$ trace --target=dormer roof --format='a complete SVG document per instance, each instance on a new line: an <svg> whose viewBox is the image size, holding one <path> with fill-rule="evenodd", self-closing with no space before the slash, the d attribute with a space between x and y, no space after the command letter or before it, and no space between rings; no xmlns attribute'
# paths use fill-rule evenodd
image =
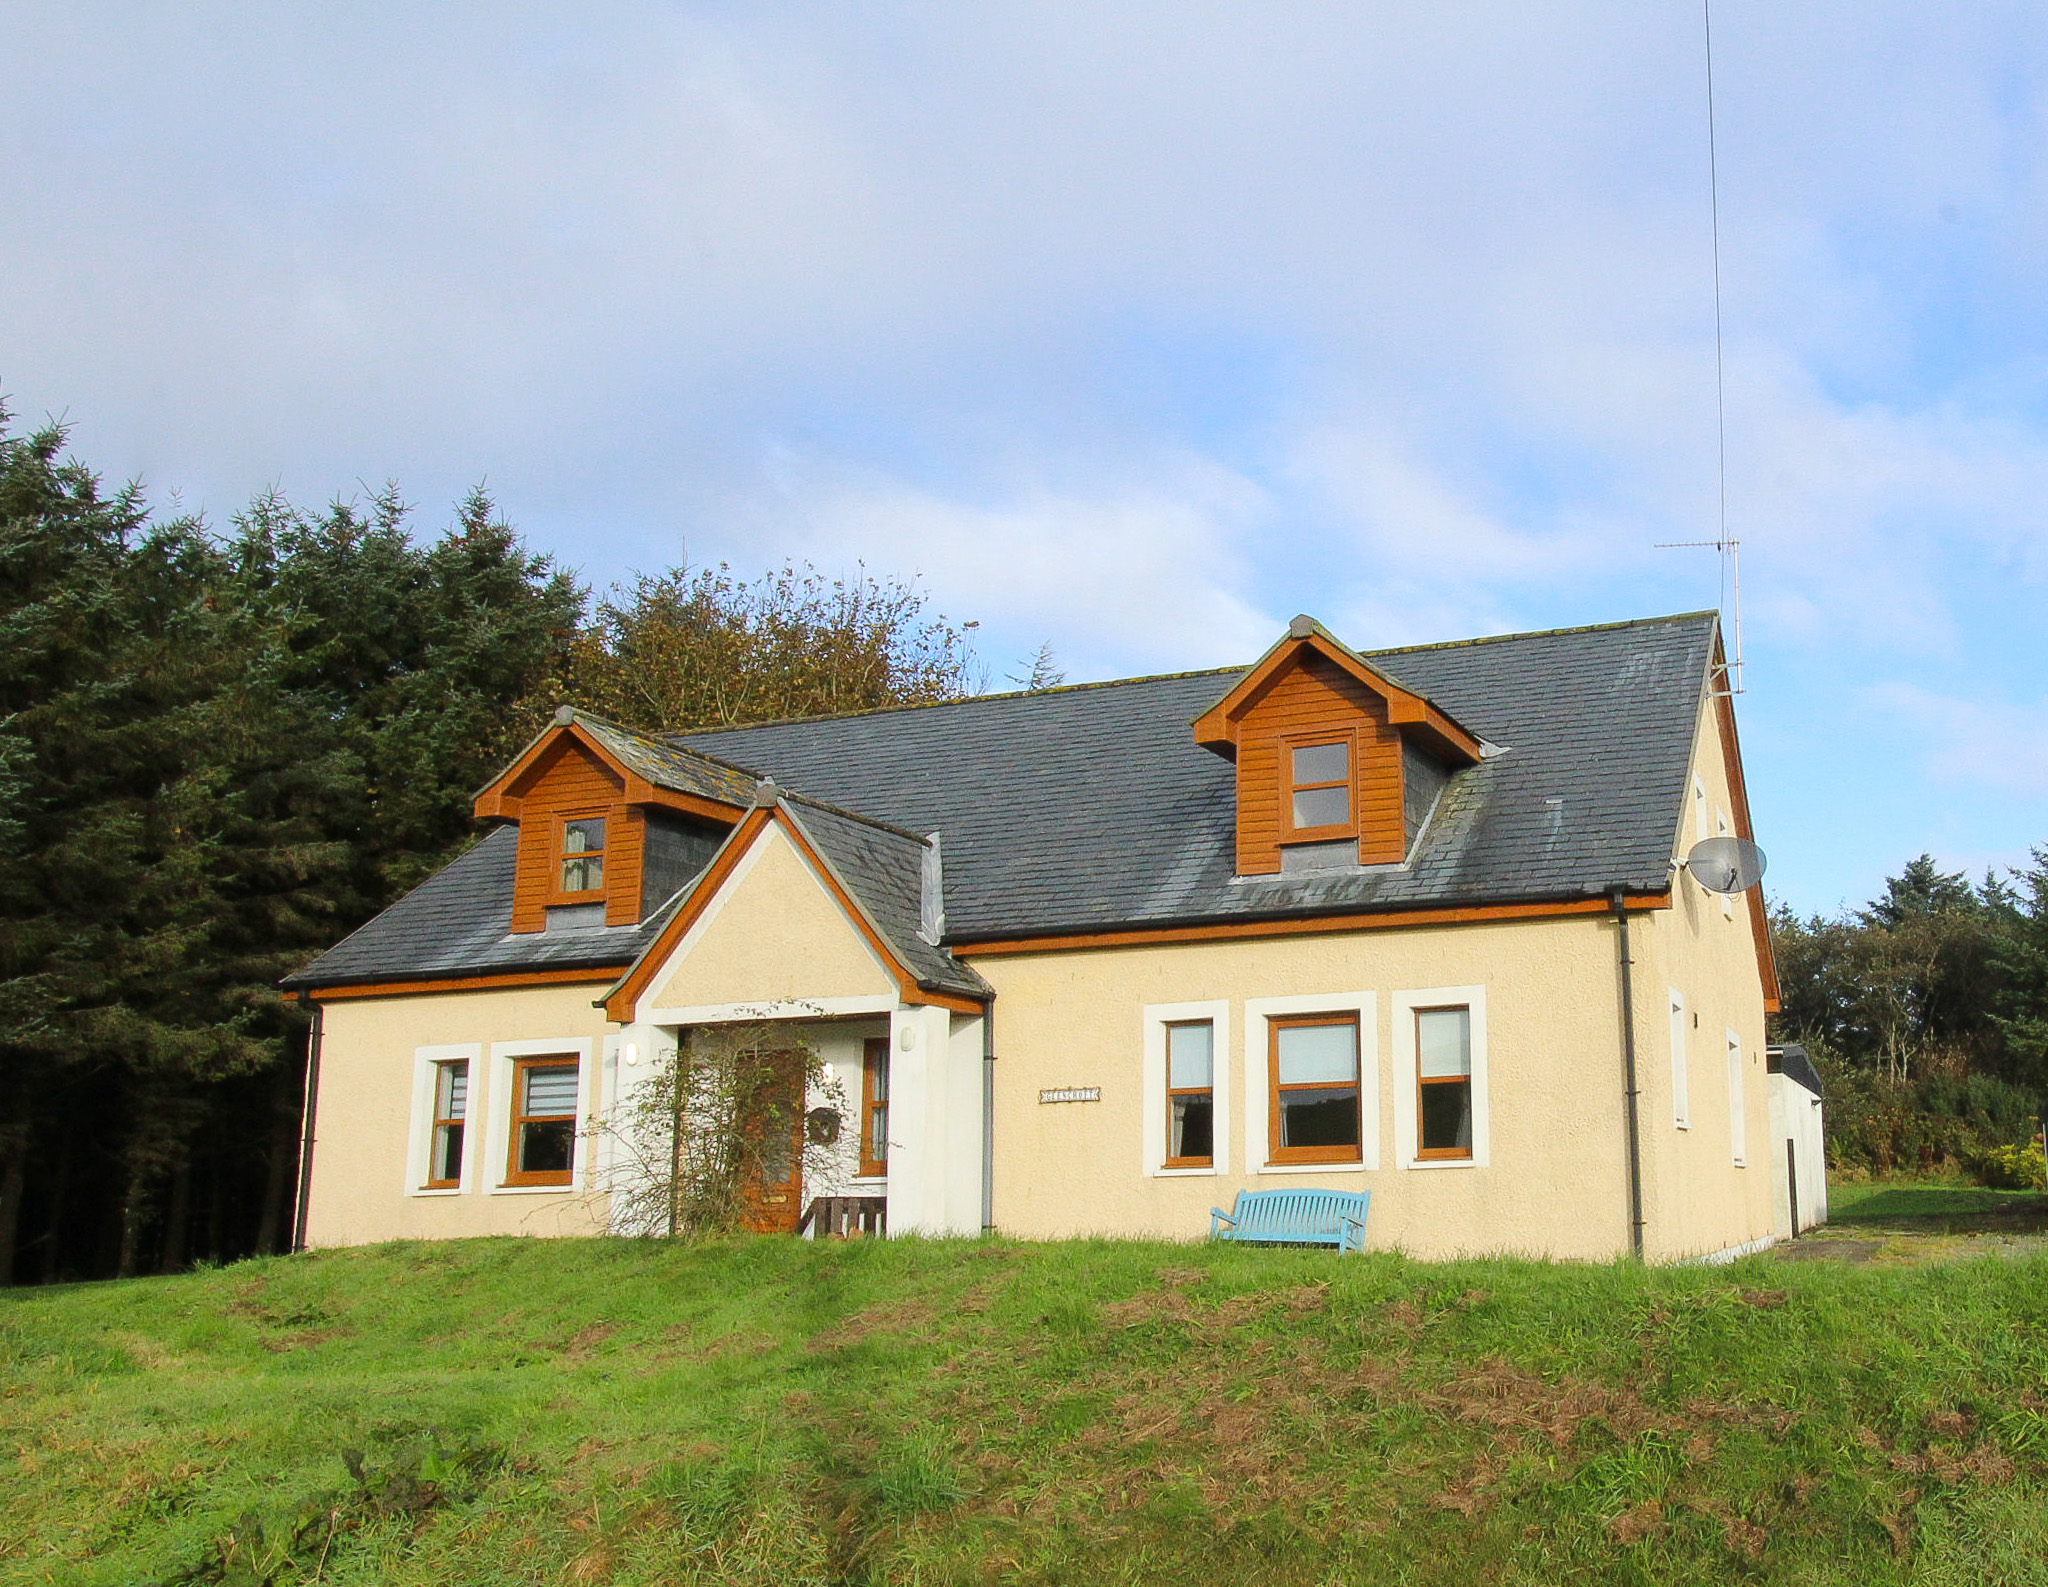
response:
<svg viewBox="0 0 2048 1587"><path fill-rule="evenodd" d="M571 740L615 773L624 784L624 803L659 805L732 823L752 804L759 775L713 755L637 731L564 705L504 771L476 794L472 811L478 819L518 821L522 797L564 739Z"/></svg>
<svg viewBox="0 0 2048 1587"><path fill-rule="evenodd" d="M1385 700L1389 719L1405 738L1418 742L1440 760L1454 766L1476 763L1482 756L1482 741L1428 697L1398 681L1390 673L1342 643L1314 618L1305 614L1294 617L1287 632L1219 700L1194 721L1195 743L1235 761L1242 725L1278 680L1310 656L1319 657Z"/></svg>

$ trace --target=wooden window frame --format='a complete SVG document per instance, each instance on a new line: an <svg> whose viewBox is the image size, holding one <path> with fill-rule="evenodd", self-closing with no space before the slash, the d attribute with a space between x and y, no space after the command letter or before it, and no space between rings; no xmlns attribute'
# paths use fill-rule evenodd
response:
<svg viewBox="0 0 2048 1587"><path fill-rule="evenodd" d="M890 1040L886 1036L866 1038L863 1045L863 1067L858 1150L858 1178L884 1178L887 1174L887 1124L890 1101L888 1070L890 1055ZM881 1118L883 1155L878 1158L871 1155L877 1113ZM881 1095L877 1096L877 1077L881 1080Z"/></svg>
<svg viewBox="0 0 2048 1587"><path fill-rule="evenodd" d="M518 1167L523 1126L527 1123L562 1119L562 1114L526 1114L521 1111L528 1072L538 1068L569 1068L577 1077L577 1104L579 1112L583 1101L582 1058L573 1052L522 1056L511 1059L507 1171L504 1183L507 1187L569 1187L574 1181L576 1156L575 1123L579 1113L566 1114L571 1123L571 1163L566 1170L523 1172Z"/></svg>
<svg viewBox="0 0 2048 1587"><path fill-rule="evenodd" d="M1363 1029L1358 1009L1319 1013L1275 1014L1266 1017L1268 1045L1267 1056L1269 1163L1273 1165L1356 1165L1364 1162L1365 1121L1363 1115ZM1280 1033L1287 1028L1346 1025L1353 1031L1354 1074L1351 1083L1358 1112L1358 1140L1350 1146L1308 1147L1282 1147L1282 1093L1297 1089L1328 1089L1322 1082L1283 1086L1279 1076Z"/></svg>
<svg viewBox="0 0 2048 1587"><path fill-rule="evenodd" d="M552 827L549 839L549 862L547 906L554 906L606 902L613 871L611 860L621 811L613 807L557 811L551 816ZM563 865L571 857L586 857L593 854L599 858L604 880L596 887L571 892L562 887ZM580 855L571 856L564 846L567 826L574 821L602 821L605 825L605 841L598 849L582 851Z"/></svg>
<svg viewBox="0 0 2048 1587"><path fill-rule="evenodd" d="M1280 831L1282 844L1336 841L1359 836L1358 807L1359 744L1356 730L1309 732L1287 735L1280 738ZM1346 790L1347 820L1341 824L1307 827L1294 825L1294 794L1299 791L1340 786ZM1295 750L1342 744L1347 754L1347 777L1341 782L1294 783L1293 758Z"/></svg>
<svg viewBox="0 0 2048 1587"><path fill-rule="evenodd" d="M1428 1148L1423 1143L1425 1086L1460 1084L1466 1087L1468 1129L1476 1143L1477 1121L1472 1029L1472 1009L1470 1004L1454 1003L1416 1006L1409 1011L1413 1025L1416 1081L1415 1160L1419 1162L1461 1162L1474 1160L1476 1146ZM1425 1014L1463 1012L1466 1016L1466 1070L1462 1076L1425 1077L1422 1072L1421 1019Z"/></svg>
<svg viewBox="0 0 2048 1587"><path fill-rule="evenodd" d="M1209 1017L1162 1021L1165 1074L1165 1122L1167 1149L1161 1166L1168 1168L1213 1168L1215 1164L1214 1144L1217 1022ZM1175 1029L1199 1026L1208 1028L1210 1035L1211 1084L1207 1086L1175 1088L1172 1084L1172 1033ZM1211 1153L1203 1156L1172 1156L1174 1098L1189 1096L1208 1096L1211 1109Z"/></svg>
<svg viewBox="0 0 2048 1587"><path fill-rule="evenodd" d="M474 1072L469 1058L433 1060L431 1066L430 1123L428 1137L427 1175L420 1188L431 1190L459 1190L461 1186L461 1171L468 1154ZM464 1132L463 1144L457 1154L457 1175L451 1179L434 1177L434 1167L441 1157L440 1146L442 1130L460 1126ZM444 1116L442 1112L443 1081L447 1071L459 1067L464 1071L465 1092L463 1117Z"/></svg>

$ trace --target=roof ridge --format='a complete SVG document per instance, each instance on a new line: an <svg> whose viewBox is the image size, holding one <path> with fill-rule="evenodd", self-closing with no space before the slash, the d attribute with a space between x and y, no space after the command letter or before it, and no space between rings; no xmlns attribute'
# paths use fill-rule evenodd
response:
<svg viewBox="0 0 2048 1587"><path fill-rule="evenodd" d="M929 837L892 823L816 798L777 784L776 789L779 802L805 805L837 817L905 838L923 847L929 847Z"/></svg>
<svg viewBox="0 0 2048 1587"><path fill-rule="evenodd" d="M705 736L827 721L845 721L875 716L1000 702L1158 682L1247 672L1251 663L1090 681L937 700L873 707L838 713L821 713L734 724L722 727L685 729L667 736L679 741Z"/></svg>
<svg viewBox="0 0 2048 1587"><path fill-rule="evenodd" d="M1465 639L1429 642L1400 646L1385 647L1357 653L1365 657L1465 648L1526 639L1615 631L1628 628L1680 622L1690 618L1719 618L1716 609L1699 609L1685 612L1607 622L1480 636Z"/></svg>

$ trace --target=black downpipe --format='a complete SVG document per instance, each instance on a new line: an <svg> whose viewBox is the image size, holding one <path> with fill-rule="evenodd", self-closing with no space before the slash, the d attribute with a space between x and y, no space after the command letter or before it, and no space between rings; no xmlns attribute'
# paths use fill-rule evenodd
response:
<svg viewBox="0 0 2048 1587"><path fill-rule="evenodd" d="M1632 1255L1640 1260L1644 1253L1644 1226L1639 1113L1639 1096L1630 932L1624 890L1619 885L1609 890L1609 900L1618 928L1621 1018L1626 1103L1630 1244Z"/></svg>
<svg viewBox="0 0 2048 1587"><path fill-rule="evenodd" d="M294 1253L306 1249L306 1240L323 1029L323 1006L302 993L301 1001L310 1005L312 1022L310 1027L302 1118L302 1133L295 1212L291 1248Z"/></svg>

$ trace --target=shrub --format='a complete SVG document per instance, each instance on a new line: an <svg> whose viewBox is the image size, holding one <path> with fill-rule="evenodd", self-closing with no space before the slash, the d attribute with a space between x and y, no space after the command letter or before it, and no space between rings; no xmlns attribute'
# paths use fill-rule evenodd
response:
<svg viewBox="0 0 2048 1587"><path fill-rule="evenodd" d="M2040 1189L2048 1175L2048 1161L2038 1140L2022 1145L2008 1144L1991 1148L1982 1154L1976 1163L1976 1171L1985 1184L1998 1188L2013 1189Z"/></svg>

